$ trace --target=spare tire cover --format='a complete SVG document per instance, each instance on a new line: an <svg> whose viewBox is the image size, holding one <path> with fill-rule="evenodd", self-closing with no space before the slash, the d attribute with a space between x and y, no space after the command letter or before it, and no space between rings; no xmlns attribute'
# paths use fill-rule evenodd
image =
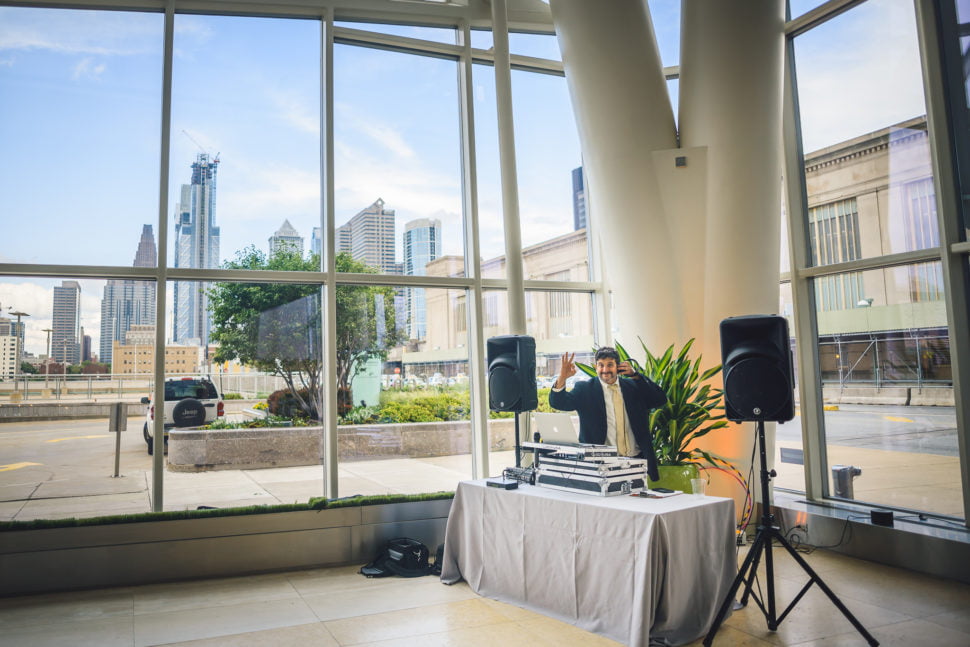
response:
<svg viewBox="0 0 970 647"><path fill-rule="evenodd" d="M176 427L193 427L203 425L206 417L204 404L197 399L191 398L186 398L177 403L173 410L173 422Z"/></svg>

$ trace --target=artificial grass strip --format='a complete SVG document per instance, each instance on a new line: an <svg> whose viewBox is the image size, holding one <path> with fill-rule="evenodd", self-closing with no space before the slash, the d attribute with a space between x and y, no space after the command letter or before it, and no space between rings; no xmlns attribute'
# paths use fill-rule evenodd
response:
<svg viewBox="0 0 970 647"><path fill-rule="evenodd" d="M243 507L164 511L82 518L46 519L0 522L0 532L123 524L239 516L305 511L316 511L341 508L450 499L454 497L454 491L407 495L403 494L381 495L357 495L335 499L328 499L324 497L315 497L304 503L247 506Z"/></svg>

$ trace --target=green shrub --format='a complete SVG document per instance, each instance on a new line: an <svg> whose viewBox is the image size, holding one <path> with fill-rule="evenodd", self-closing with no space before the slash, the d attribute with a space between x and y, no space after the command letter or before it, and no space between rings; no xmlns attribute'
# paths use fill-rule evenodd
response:
<svg viewBox="0 0 970 647"><path fill-rule="evenodd" d="M299 417L289 418L277 416L271 414L265 417L257 418L239 422L232 422L222 419L214 421L208 425L200 427L200 429L244 429L274 427L303 427L310 426L311 422L304 418Z"/></svg>
<svg viewBox="0 0 970 647"><path fill-rule="evenodd" d="M362 424L422 422L468 420L470 416L470 396L467 387L451 386L406 390L400 389L382 390L380 397L380 404L376 406L357 407L349 411L341 419L341 424ZM556 411L549 406L548 397L550 389L538 389L538 403L536 411L543 412ZM511 418L512 412L490 412L490 419Z"/></svg>
<svg viewBox="0 0 970 647"><path fill-rule="evenodd" d="M243 399L242 395L238 393L226 393L222 395L224 400L239 400Z"/></svg>
<svg viewBox="0 0 970 647"><path fill-rule="evenodd" d="M289 389L283 389L272 392L267 399L267 410L272 414L287 418L300 417L305 417L306 415L295 397ZM309 390L305 388L298 391L299 395L305 401L309 401ZM319 418L318 414L313 416Z"/></svg>
<svg viewBox="0 0 970 647"><path fill-rule="evenodd" d="M349 424L354 425L374 423L380 419L380 406L368 406L364 407L357 407L347 412L341 420L343 424Z"/></svg>
<svg viewBox="0 0 970 647"><path fill-rule="evenodd" d="M434 422L442 420L434 416L432 412L427 407L412 403L406 403L392 402L381 407L380 416L380 422L391 423L428 422Z"/></svg>

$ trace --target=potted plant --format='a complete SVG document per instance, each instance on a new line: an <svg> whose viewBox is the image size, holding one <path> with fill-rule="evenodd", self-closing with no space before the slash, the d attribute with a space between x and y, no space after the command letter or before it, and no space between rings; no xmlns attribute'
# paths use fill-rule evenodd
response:
<svg viewBox="0 0 970 647"><path fill-rule="evenodd" d="M615 344L620 360L629 362L634 369L657 384L667 394L667 404L650 412L650 427L653 438L653 450L656 456L660 475L660 481L650 481L650 487L662 487L691 492L690 479L698 477L700 464L716 465L718 459L702 449L692 446L696 440L717 429L726 427L728 423L723 417L722 390L711 386L708 381L720 372L721 365L702 370L700 366L702 358L692 359L688 356L695 339L691 339L676 353L672 344L661 356L654 356L641 340L646 361L642 364L632 357L620 343ZM588 375L595 376L595 368L577 362L577 367Z"/></svg>

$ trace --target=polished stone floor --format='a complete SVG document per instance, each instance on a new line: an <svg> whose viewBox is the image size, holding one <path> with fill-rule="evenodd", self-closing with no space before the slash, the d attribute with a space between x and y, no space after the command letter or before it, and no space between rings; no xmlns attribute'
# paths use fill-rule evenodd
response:
<svg viewBox="0 0 970 647"><path fill-rule="evenodd" d="M336 646L383 647L507 647L518 644L533 647L607 646L619 644L532 612L476 595L463 583L445 587L435 577L368 579L357 573L357 565L222 579L203 580L0 599L0 645L43 647L182 645L195 647ZM947 581L818 550L805 557L812 567L883 646L965 647L970 644L970 585ZM763 616L754 604L735 612L719 630L714 646L853 646L867 644L815 585L774 633L767 630ZM801 570L788 555L776 552L779 613L805 580Z"/></svg>

